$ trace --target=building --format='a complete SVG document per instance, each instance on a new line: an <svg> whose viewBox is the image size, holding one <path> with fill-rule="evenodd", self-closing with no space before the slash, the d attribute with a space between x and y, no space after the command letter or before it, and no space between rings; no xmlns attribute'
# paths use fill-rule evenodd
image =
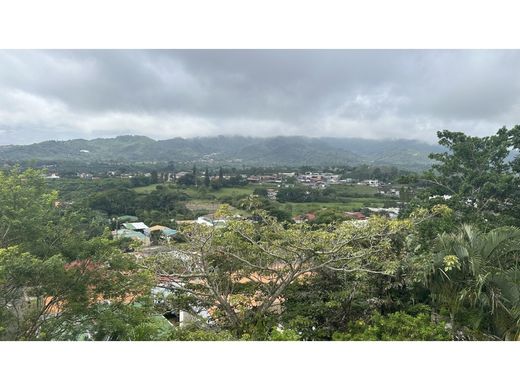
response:
<svg viewBox="0 0 520 390"><path fill-rule="evenodd" d="M375 179L367 179L362 181L361 184L367 185L371 187L378 187L380 183L379 184L379 180Z"/></svg>
<svg viewBox="0 0 520 390"><path fill-rule="evenodd" d="M348 219L361 220L366 220L367 218L363 213L359 212L345 212L344 214Z"/></svg>
<svg viewBox="0 0 520 390"><path fill-rule="evenodd" d="M315 220L316 219L316 215L313 213L305 213L307 214L303 214L293 217L293 221L296 223L311 222Z"/></svg>
<svg viewBox="0 0 520 390"><path fill-rule="evenodd" d="M215 218L214 214L209 214L207 215L198 217L196 221L196 223L208 226L217 227L223 227L227 223L227 219L221 219Z"/></svg>
<svg viewBox="0 0 520 390"><path fill-rule="evenodd" d="M149 227L145 224L141 222L131 222L123 223L123 229L117 229L111 233L116 238L128 238L142 242L145 246L149 246L151 244L150 237L150 231Z"/></svg>
<svg viewBox="0 0 520 390"><path fill-rule="evenodd" d="M389 217L391 219L395 219L398 217L400 209L398 208L377 208L367 207L367 211L368 210L372 213Z"/></svg>
<svg viewBox="0 0 520 390"><path fill-rule="evenodd" d="M175 237L177 233L177 230L167 227L159 225L155 225L149 228L151 240L154 242L165 241L169 243L171 239Z"/></svg>

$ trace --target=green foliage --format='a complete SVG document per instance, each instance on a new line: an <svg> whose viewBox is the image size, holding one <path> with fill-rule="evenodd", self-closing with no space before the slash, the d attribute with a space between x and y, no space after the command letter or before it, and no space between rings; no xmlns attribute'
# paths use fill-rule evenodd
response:
<svg viewBox="0 0 520 390"><path fill-rule="evenodd" d="M134 215L137 204L137 194L133 191L129 189L114 189L93 195L89 202L89 206L94 209L102 211L111 216L118 215Z"/></svg>
<svg viewBox="0 0 520 390"><path fill-rule="evenodd" d="M39 254L45 253L52 244L49 239L54 236L55 229L59 228L58 217L58 210L53 206L57 199L57 193L47 189L41 171L29 169L22 173L15 167L14 169L6 173L0 171L0 248L15 245L19 245L26 250Z"/></svg>
<svg viewBox="0 0 520 390"><path fill-rule="evenodd" d="M428 313L420 313L416 315L411 315L404 312L396 312L385 316L378 314L375 315L367 322L360 320L353 322L348 325L348 330L344 332L337 332L333 334L333 340L338 341L444 341L451 340L451 334L446 328L445 323L441 322L437 324L432 322Z"/></svg>
<svg viewBox="0 0 520 390"><path fill-rule="evenodd" d="M269 200L264 186L251 186L241 174L271 174L265 167L233 168L219 169L218 180L210 180L210 166L201 173L193 163L201 145L188 142L194 148L177 157L191 162L181 168L192 171L172 184L162 184L178 164L169 163L167 169L153 164L130 180L107 178L92 181L76 179L72 163L67 169L67 180L46 183L40 170L17 168L0 173L0 339L13 340L385 340L518 339L520 335L520 235L517 228L520 212L520 157L516 154L520 145L520 126L502 129L490 137L475 137L448 131L440 132L432 169L422 176L383 166L331 167L331 172L358 179L401 180L401 200L382 197L373 187L340 185L318 190L296 184L278 187L278 201ZM178 242L156 256L127 256L120 251L128 245L111 239L110 229L119 227L118 215L131 214L149 224L173 225L175 219L187 219L214 210L215 204L227 204L214 214L229 219L225 225L214 228L197 224L181 227ZM295 163L309 146L306 140L278 138L253 149L246 139L240 141L251 161L266 158L274 147L289 165ZM343 211L384 204L404 206L400 202L409 202L397 221L375 216L363 224L344 222ZM132 145L135 156L145 155L161 144L147 139L123 137L112 144ZM175 316L181 309L199 320L187 326L174 327L161 313ZM291 216L312 211L318 217L311 223L293 224ZM168 294L150 295L158 275ZM320 142L313 144L315 159L320 160ZM49 147L61 153L63 144L50 143ZM219 148L229 148L222 139L214 139ZM129 172L130 166L118 165L118 172ZM248 219L234 216L240 207ZM108 170L108 166L96 162L96 168ZM245 151L234 148L235 158ZM328 159L339 157L329 151ZM211 320L199 315L208 312Z"/></svg>
<svg viewBox="0 0 520 390"><path fill-rule="evenodd" d="M274 328L271 333L269 337L270 342L271 341L297 341L301 340L301 336L295 331L290 329L282 329Z"/></svg>
<svg viewBox="0 0 520 390"><path fill-rule="evenodd" d="M21 161L37 160L42 161L53 161L58 160L91 165L102 162L132 163L153 162L167 162L175 155L176 165L183 163L187 165L197 161L207 163L207 155L211 154L215 166L235 161L234 165L246 164L253 167L290 166L312 165L319 166L372 163L376 160L378 165L391 165L414 170L430 166L426 155L440 148L428 144L410 140L375 140L344 138L310 138L294 136L288 137L252 137L230 136L207 137L188 139L178 138L157 141L141 136L121 136L111 139L48 141L31 145L0 147L0 160ZM392 174L392 170L380 169L378 177L385 178ZM91 153L77 153L81 149L89 150ZM172 169L174 164L167 164ZM370 167L371 174L375 167Z"/></svg>
<svg viewBox="0 0 520 390"><path fill-rule="evenodd" d="M434 303L440 311L443 307L448 311L453 331L461 321L467 325L467 312L474 313L470 326L485 333L491 334L501 338L517 338L520 333L520 270L518 266L520 258L520 229L513 227L500 227L485 233L470 225L464 225L455 233L443 233L438 236L432 254L424 257L424 272L425 282L431 292Z"/></svg>
<svg viewBox="0 0 520 390"><path fill-rule="evenodd" d="M361 278L365 275L391 279L397 271L405 253L405 238L415 230L412 222L373 218L363 227L347 223L329 226L325 229L314 229L306 224L284 224L263 212L258 212L259 220L230 220L225 227L214 228L195 224L183 230L187 243L175 246L176 251L147 259L146 266L162 274L181 275L183 282L182 289L172 285L171 290L174 296L190 296L191 302L180 300L170 310L190 310L190 307L199 307L212 312L212 318L224 329L228 329L238 336L248 332L253 339L262 339L278 321L290 287L302 280L311 280L313 273L326 270L340 274L346 274Z"/></svg>
<svg viewBox="0 0 520 390"><path fill-rule="evenodd" d="M504 127L500 129L493 136L481 137L469 136L463 133L445 130L438 133L439 144L445 147L447 151L429 155L435 162L430 170L424 176L424 180L428 187L421 195L421 203L430 205L437 203L446 203L457 212L456 216L459 222L470 222L485 227L495 227L505 224L520 224L515 200L518 200L518 189L519 179L515 173L515 162L510 160L511 150L519 146L514 144L515 135L520 131L518 126L510 130ZM450 199L442 199L446 194Z"/></svg>
<svg viewBox="0 0 520 390"><path fill-rule="evenodd" d="M219 331L199 329L186 328L182 327L177 327L171 331L168 337L169 340L182 341L229 341L236 340L230 332L226 331Z"/></svg>
<svg viewBox="0 0 520 390"><path fill-rule="evenodd" d="M124 335L124 330L134 322L139 323L144 319L139 317L144 306L136 307L123 303L129 299L140 296L150 288L151 279L147 273L137 269L134 262L114 249L105 247L92 255L91 259L67 264L62 256L54 256L47 259L39 259L14 247L0 250L0 310L5 321L2 325L7 339L74 339L80 334L88 331L96 338L102 339L110 335Z"/></svg>

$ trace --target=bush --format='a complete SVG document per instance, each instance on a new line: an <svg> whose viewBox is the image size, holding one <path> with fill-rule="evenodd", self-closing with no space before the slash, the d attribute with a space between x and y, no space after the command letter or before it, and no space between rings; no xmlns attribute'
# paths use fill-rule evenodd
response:
<svg viewBox="0 0 520 390"><path fill-rule="evenodd" d="M276 329L273 329L269 337L269 341L299 341L301 338L299 334L295 331L290 329L281 329L274 328Z"/></svg>
<svg viewBox="0 0 520 390"><path fill-rule="evenodd" d="M235 339L230 332L226 331L219 331L196 329L176 327L170 335L169 340L180 341L231 341Z"/></svg>
<svg viewBox="0 0 520 390"><path fill-rule="evenodd" d="M384 316L376 314L367 322L360 320L350 323L347 332L337 332L333 334L333 340L338 341L367 341L371 340L378 341L442 341L451 340L451 336L449 332L446 328L444 322L436 323L432 322L428 313L419 313L416 317L401 311Z"/></svg>

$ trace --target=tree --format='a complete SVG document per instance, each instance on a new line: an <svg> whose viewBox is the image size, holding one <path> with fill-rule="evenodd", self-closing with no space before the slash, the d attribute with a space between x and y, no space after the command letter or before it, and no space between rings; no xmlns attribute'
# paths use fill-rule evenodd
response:
<svg viewBox="0 0 520 390"><path fill-rule="evenodd" d="M0 316L2 320L0 338L11 340L26 340L45 339L64 340L75 339L81 335L88 333L96 339L117 338L123 335L109 323L121 314L131 311L137 315L147 311L147 306L142 304L129 309L133 302L141 301L141 297L146 297L151 286L151 277L145 271L138 269L133 261L114 247L114 242L96 239L89 258L67 263L62 256L56 255L46 259L40 259L15 247L0 249ZM107 310L111 316L102 315Z"/></svg>
<svg viewBox="0 0 520 390"><path fill-rule="evenodd" d="M102 211L112 216L115 215L131 215L135 213L137 202L137 193L129 189L114 189L95 194L90 198L89 205L93 209Z"/></svg>
<svg viewBox="0 0 520 390"><path fill-rule="evenodd" d="M350 323L347 331L334 333L333 340L352 341L367 341L371 340L376 341L447 341L452 339L443 322L437 323L431 322L429 313L420 313L413 315L403 312L398 312L383 316L377 313L367 322L361 320Z"/></svg>
<svg viewBox="0 0 520 390"><path fill-rule="evenodd" d="M452 208L460 212L460 217L463 222L468 222L484 224L488 223L503 224L503 218L508 217L510 223L518 223L517 217L510 209L514 205L513 198L518 191L518 181L513 174L511 164L507 159L514 144L512 140L512 134L519 131L517 127L509 131L505 127L498 130L495 135L484 137L474 137L458 132L453 132L446 130L438 132L439 144L447 148L446 152L430 154L430 158L435 160L431 170L425 175L424 179L430 186L427 192L423 193L423 199L433 198L427 203L440 202L445 202ZM442 197L449 198L446 202Z"/></svg>
<svg viewBox="0 0 520 390"><path fill-rule="evenodd" d="M198 184L198 174L196 165L194 163L192 171L193 176L194 184L196 187Z"/></svg>
<svg viewBox="0 0 520 390"><path fill-rule="evenodd" d="M315 224L329 224L340 221L346 220L344 213L335 210L330 208L325 209L325 210L318 212L316 218L313 222Z"/></svg>
<svg viewBox="0 0 520 390"><path fill-rule="evenodd" d="M150 176L151 184L157 184L159 181L158 176L158 172L155 170L154 169L151 173L151 178Z"/></svg>
<svg viewBox="0 0 520 390"><path fill-rule="evenodd" d="M82 207L61 208L56 193L48 189L42 177L42 172L29 169L22 173L15 169L7 173L0 173L0 340L75 340L83 334L96 339L130 339L137 336L155 338L153 326L148 326L155 313L149 298L152 281L151 274L137 267L133 258L123 254L119 248L120 243L111 239L110 233L106 231L99 237L91 237L100 234L98 225L92 222L96 216L96 212L87 212Z"/></svg>
<svg viewBox="0 0 520 390"><path fill-rule="evenodd" d="M446 308L449 314L452 330L456 331L458 319L467 311L473 309L474 323L475 328L502 338L517 338L520 331L520 270L518 265L520 258L520 229L513 227L501 227L484 234L472 225L463 225L458 233L443 233L438 236L433 254L427 261L426 282L431 291L436 309Z"/></svg>
<svg viewBox="0 0 520 390"><path fill-rule="evenodd" d="M58 210L54 205L57 200L58 193L48 189L42 176L43 172L31 169L21 173L19 168L14 168L6 173L0 171L0 248L5 248L12 245L21 245L27 250L33 249L37 251L38 242L46 237L56 226L56 221L58 217Z"/></svg>
<svg viewBox="0 0 520 390"><path fill-rule="evenodd" d="M172 281L168 288L173 292L172 304L177 310L182 309L197 315L201 309L211 312L211 316L222 328L232 330L238 337L244 333L263 335L277 323L284 300L284 295L290 285L306 278L323 269L327 269L335 272L356 273L391 274L401 253L399 244L413 229L412 221L390 221L375 217L366 227L357 227L352 224L331 225L328 229L312 229L306 224L285 226L265 213L261 213L261 222L230 220L225 227L214 228L196 224L189 227L183 233L187 240L186 244L177 245L174 251L148 259L145 265L162 277L168 277Z"/></svg>
<svg viewBox="0 0 520 390"><path fill-rule="evenodd" d="M182 176L177 179L177 183L180 185L190 186L192 185L196 185L196 177L191 173L186 173L186 174Z"/></svg>
<svg viewBox="0 0 520 390"><path fill-rule="evenodd" d="M205 173L204 179L204 183L205 187L209 187L210 183L210 178L208 168L206 168Z"/></svg>
<svg viewBox="0 0 520 390"><path fill-rule="evenodd" d="M223 171L222 167L219 167L219 171L218 175L219 179L219 184L222 185L224 181L224 178Z"/></svg>

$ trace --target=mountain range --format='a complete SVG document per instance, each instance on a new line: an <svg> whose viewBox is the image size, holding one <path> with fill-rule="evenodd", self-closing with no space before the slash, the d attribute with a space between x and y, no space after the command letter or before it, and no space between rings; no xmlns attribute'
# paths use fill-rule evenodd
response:
<svg viewBox="0 0 520 390"><path fill-rule="evenodd" d="M439 146L413 140L373 140L357 138L337 138L327 137L315 138L299 136L258 137L226 136L187 138L176 138L164 140L154 140L148 137L127 135L114 138L78 139L63 141L48 141L27 145L10 145L0 146L0 160L13 162L34 160L39 161L126 162L131 163L175 161L181 163L205 163L211 165L225 164L230 165L283 166L324 165L357 165L361 164L380 165L390 165L410 169L424 169L430 165L428 154L444 150Z"/></svg>

